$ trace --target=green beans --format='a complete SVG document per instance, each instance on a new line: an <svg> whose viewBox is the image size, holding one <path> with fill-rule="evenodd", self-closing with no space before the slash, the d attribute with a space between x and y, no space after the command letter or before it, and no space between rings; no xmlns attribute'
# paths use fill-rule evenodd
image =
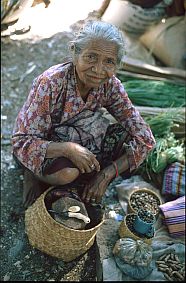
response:
<svg viewBox="0 0 186 283"><path fill-rule="evenodd" d="M144 119L149 125L155 137L162 137L170 133L172 128L180 122L183 122L184 124L185 115L183 115L182 111L179 107L176 112L174 108L174 110L170 110L166 112L160 113L156 115L144 117Z"/></svg>
<svg viewBox="0 0 186 283"><path fill-rule="evenodd" d="M181 107L185 106L185 91L186 89L184 85L178 85L160 81L152 80L145 80L139 79L135 80L133 79L122 83L124 86L127 92L129 97L134 104L137 105L141 106L164 107Z"/></svg>

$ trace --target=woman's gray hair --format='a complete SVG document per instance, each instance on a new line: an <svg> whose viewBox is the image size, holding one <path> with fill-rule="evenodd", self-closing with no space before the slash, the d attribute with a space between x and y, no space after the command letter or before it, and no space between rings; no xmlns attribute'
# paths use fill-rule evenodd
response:
<svg viewBox="0 0 186 283"><path fill-rule="evenodd" d="M74 40L70 42L69 46L73 56L73 59L76 59L87 46L90 42L96 39L104 39L110 42L111 42L115 43L118 49L117 56L117 64L120 64L123 56L125 52L125 47L123 35L121 31L115 26L109 23L108 23L101 21L93 21L91 20L86 23L80 30L76 35Z"/></svg>

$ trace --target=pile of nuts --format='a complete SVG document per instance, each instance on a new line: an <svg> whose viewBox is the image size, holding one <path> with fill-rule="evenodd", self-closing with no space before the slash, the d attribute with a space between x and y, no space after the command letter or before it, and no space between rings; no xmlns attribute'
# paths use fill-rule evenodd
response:
<svg viewBox="0 0 186 283"><path fill-rule="evenodd" d="M129 230L133 232L134 233L135 229L134 231L133 224L136 218L136 215L132 214L128 214L126 217L126 224Z"/></svg>
<svg viewBox="0 0 186 283"><path fill-rule="evenodd" d="M134 214L128 214L126 217L126 223L127 227L132 233L138 237L143 238L149 238L149 237L141 235L142 234L137 233L137 230L136 232L133 226L134 222L136 218L136 215Z"/></svg>
<svg viewBox="0 0 186 283"><path fill-rule="evenodd" d="M131 195L130 202L131 206L134 210L136 212L141 208L149 210L154 214L156 215L159 211L160 200L154 195L144 191L136 191Z"/></svg>
<svg viewBox="0 0 186 283"><path fill-rule="evenodd" d="M153 214L151 212L147 210L139 210L138 215L140 219L147 223L149 223L153 222L154 218Z"/></svg>
<svg viewBox="0 0 186 283"><path fill-rule="evenodd" d="M167 280L172 281L184 281L185 277L185 264L180 262L179 258L178 257L175 253L171 252L172 253L163 254L165 255L160 256L156 262L156 264L158 268L158 270L164 273L164 276Z"/></svg>

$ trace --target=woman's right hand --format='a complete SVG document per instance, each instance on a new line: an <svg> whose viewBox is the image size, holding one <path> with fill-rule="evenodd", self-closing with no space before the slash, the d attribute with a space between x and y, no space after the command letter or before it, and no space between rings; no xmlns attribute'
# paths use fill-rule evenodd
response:
<svg viewBox="0 0 186 283"><path fill-rule="evenodd" d="M76 143L70 142L65 142L67 143L63 143L63 152L65 148L65 151L64 156L71 160L79 169L81 173L89 173L95 170L98 172L100 171L100 165L94 154L86 148Z"/></svg>
<svg viewBox="0 0 186 283"><path fill-rule="evenodd" d="M74 164L80 171L82 173L89 173L95 170L98 172L100 171L100 166L98 161L93 153L86 148L76 143L72 142L50 142L48 146L46 153L46 158L50 158L65 157L71 160Z"/></svg>

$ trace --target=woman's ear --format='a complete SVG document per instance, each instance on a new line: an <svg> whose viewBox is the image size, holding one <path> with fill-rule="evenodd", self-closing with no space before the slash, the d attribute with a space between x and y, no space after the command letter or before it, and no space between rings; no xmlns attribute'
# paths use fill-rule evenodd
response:
<svg viewBox="0 0 186 283"><path fill-rule="evenodd" d="M72 42L74 41L70 42L69 46L69 50L72 56L73 62L75 65L77 62L77 56L75 50L76 47L74 42Z"/></svg>
<svg viewBox="0 0 186 283"><path fill-rule="evenodd" d="M70 42L69 45L69 49L74 55L75 49L75 43L74 42Z"/></svg>

